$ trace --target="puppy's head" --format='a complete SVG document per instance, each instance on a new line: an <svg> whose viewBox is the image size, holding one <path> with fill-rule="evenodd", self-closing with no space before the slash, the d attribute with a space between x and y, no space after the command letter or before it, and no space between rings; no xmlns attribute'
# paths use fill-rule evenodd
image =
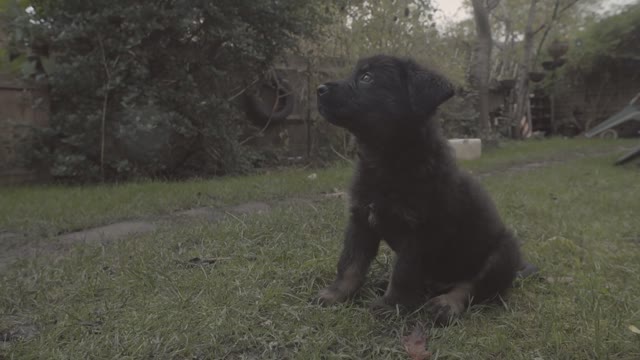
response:
<svg viewBox="0 0 640 360"><path fill-rule="evenodd" d="M452 84L441 75L428 69L421 67L411 60L382 55L359 60L351 76L346 79L322 84L317 89L319 113L333 124L345 128L358 136L379 138L383 136L390 136L417 129L435 112L439 105L454 95Z"/></svg>

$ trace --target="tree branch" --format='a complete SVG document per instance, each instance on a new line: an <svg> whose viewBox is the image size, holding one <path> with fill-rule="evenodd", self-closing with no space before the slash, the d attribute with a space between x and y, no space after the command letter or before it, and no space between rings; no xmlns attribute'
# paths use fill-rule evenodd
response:
<svg viewBox="0 0 640 360"><path fill-rule="evenodd" d="M255 84L259 81L259 78L256 78L248 85L232 96L228 98L227 97L227 102L231 102L232 101L241 95L246 92L246 90Z"/></svg>
<svg viewBox="0 0 640 360"><path fill-rule="evenodd" d="M534 36L542 30L546 28L551 28L546 26L548 25L546 24L542 24L539 28L533 31L532 33Z"/></svg>
<svg viewBox="0 0 640 360"><path fill-rule="evenodd" d="M573 0L573 1L564 6L560 11L559 9L559 14L561 14L565 11L570 8L578 2L580 0ZM557 3L559 6L559 1Z"/></svg>
<svg viewBox="0 0 640 360"><path fill-rule="evenodd" d="M102 60L102 64L104 68L106 79L104 86L104 93L103 106L101 120L101 138L100 159L101 179L104 183L105 177L104 163L105 151L105 141L106 123L106 119L109 97L109 93L110 81L111 77L106 57L106 54L103 41L99 35L98 42L100 47Z"/></svg>
<svg viewBox="0 0 640 360"><path fill-rule="evenodd" d="M554 6L554 7L549 25L546 29L539 43L536 51L536 55L535 62L537 62L539 58L543 46L547 38L550 31L557 20L562 13L568 9L576 4L580 0L573 0L561 9L560 8L560 0L556 0Z"/></svg>
<svg viewBox="0 0 640 360"><path fill-rule="evenodd" d="M487 12L491 13L500 3L500 0L486 0L485 2L485 6L487 10Z"/></svg>

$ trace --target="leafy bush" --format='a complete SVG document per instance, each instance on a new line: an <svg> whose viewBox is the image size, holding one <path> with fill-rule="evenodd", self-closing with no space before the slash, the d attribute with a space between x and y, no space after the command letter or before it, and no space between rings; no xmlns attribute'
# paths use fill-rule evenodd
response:
<svg viewBox="0 0 640 360"><path fill-rule="evenodd" d="M47 39L50 52L55 58L55 71L50 74L52 120L38 155L49 163L52 174L58 178L91 180L120 178L134 175L169 176L194 173L221 174L246 171L255 155L247 154L237 141L244 125L237 113L236 96L267 67L278 54L293 47L300 36L312 36L322 20L323 10L319 3L302 0L263 1L243 0L171 0L159 2L116 0L36 0L31 3L34 10L28 19L31 35L26 41L39 37Z"/></svg>
<svg viewBox="0 0 640 360"><path fill-rule="evenodd" d="M570 47L568 66L564 68L568 69L580 68L583 71L590 71L602 61L606 61L607 58L637 59L640 55L640 48L637 43L640 43L640 1L636 0L635 3L630 4L617 14L605 18L588 26L585 30L578 34L575 45Z"/></svg>

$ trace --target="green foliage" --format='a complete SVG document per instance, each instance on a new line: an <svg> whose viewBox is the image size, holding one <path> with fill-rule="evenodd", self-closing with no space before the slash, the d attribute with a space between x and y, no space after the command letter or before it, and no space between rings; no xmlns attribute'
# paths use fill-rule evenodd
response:
<svg viewBox="0 0 640 360"><path fill-rule="evenodd" d="M134 175L169 176L198 172L220 174L245 171L251 166L248 154L237 142L244 124L238 120L237 107L230 99L266 68L278 54L295 46L297 37L312 35L322 19L321 8L314 3L301 0L288 0L275 2L183 0L156 2L116 0L38 0L31 2L36 12L29 20L32 32L43 32L55 57L56 70L50 74L52 126L38 155L51 164L51 172L58 178L93 180L102 176L112 179Z"/></svg>
<svg viewBox="0 0 640 360"><path fill-rule="evenodd" d="M379 53L389 54L399 56L409 56L423 62L445 63L450 51L454 51L450 44L442 41L434 19L435 9L430 0L400 0L388 1L384 0L364 1L353 0L339 3L326 9L335 21L327 29L325 36L326 40L318 42L317 46L324 55L331 55L349 60L351 66L353 61L361 57ZM445 72L455 72L454 68L449 70L451 64L447 64Z"/></svg>
<svg viewBox="0 0 640 360"><path fill-rule="evenodd" d="M628 6L617 14L603 19L592 24L577 36L575 44L570 48L569 57L569 63L570 67L577 68L588 71L600 61L607 58L612 59L619 58L640 60L640 19L640 1L636 1L636 3Z"/></svg>
<svg viewBox="0 0 640 360"><path fill-rule="evenodd" d="M473 93L461 93L446 102L440 109L438 113L442 126L443 130L447 137L452 138L468 138L478 136L479 132L478 123L478 114L473 105Z"/></svg>
<svg viewBox="0 0 640 360"><path fill-rule="evenodd" d="M399 0L397 1L367 1L351 4L347 9L347 25L352 43L350 50L355 55L360 55L382 52L394 54L423 52L429 36L433 34L433 10L430 1L416 0Z"/></svg>
<svg viewBox="0 0 640 360"><path fill-rule="evenodd" d="M28 59L28 53L25 49L25 43L29 43L31 39L28 38L29 33L28 28L28 15L25 11L29 1L25 0L0 0L0 73L5 73L29 76L34 74L35 68L33 62Z"/></svg>
<svg viewBox="0 0 640 360"><path fill-rule="evenodd" d="M497 2L490 2L497 4L490 14L490 20L494 45L492 53L493 62L492 79L512 79L516 76L517 68L523 55L522 43L531 0L502 0ZM597 16L598 8L598 0L547 0L537 2L536 9L536 16L533 23L533 29L538 31L534 37L534 48L541 51L536 56L537 63L547 60L546 48L552 39L563 39L571 37L578 31ZM448 26L448 33L454 34L459 44L473 45L475 37L475 25L472 18ZM471 12L471 1L464 1L464 6ZM555 20L553 16L557 4L557 10ZM533 64L534 68L541 64ZM458 49L463 48L458 44Z"/></svg>
<svg viewBox="0 0 640 360"><path fill-rule="evenodd" d="M347 60L345 73L351 70L356 60L361 57L381 53L413 58L421 63L429 65L444 73L457 84L464 83L466 70L468 65L467 38L461 34L458 27L438 28L434 16L437 10L430 0L382 0L366 1L352 0L328 6L327 10L334 21L326 28L321 40L309 45L309 54L324 56L328 55ZM469 122L476 115L469 112L468 106L460 101L452 101L441 113L445 123L445 129L448 135L457 136L472 132ZM334 146L333 150L321 149L329 151L327 155L331 156L335 150L348 156L352 151L348 139L342 131L329 128L326 134ZM465 116L461 120L458 115Z"/></svg>

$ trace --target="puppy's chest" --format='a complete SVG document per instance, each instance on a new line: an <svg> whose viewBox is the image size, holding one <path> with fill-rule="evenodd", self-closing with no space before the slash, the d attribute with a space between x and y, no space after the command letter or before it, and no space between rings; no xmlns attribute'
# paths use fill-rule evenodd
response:
<svg viewBox="0 0 640 360"><path fill-rule="evenodd" d="M367 221L370 227L382 237L394 251L398 251L408 239L413 238L418 233L417 229L420 222L420 214L416 211L407 206L382 200L368 202L365 207Z"/></svg>
<svg viewBox="0 0 640 360"><path fill-rule="evenodd" d="M428 187L424 185L424 181L418 177L384 176L366 174L372 176L361 176L352 189L352 204L364 212L368 224L388 241L388 239L406 237L415 233L433 218L432 209L434 202L428 200L434 198Z"/></svg>
<svg viewBox="0 0 640 360"><path fill-rule="evenodd" d="M420 194L406 194L401 192L387 191L389 190L367 194L371 196L363 198L361 203L366 210L367 220L370 226L379 232L384 235L391 233L397 234L400 232L405 232L414 230L422 223L426 220L426 208L420 200Z"/></svg>
<svg viewBox="0 0 640 360"><path fill-rule="evenodd" d="M409 228L413 228L421 221L424 214L418 207L406 202L402 202L397 200L393 201L389 201L385 199L379 199L375 200L371 199L366 205L367 219L370 226L378 230L393 229L397 227Z"/></svg>

